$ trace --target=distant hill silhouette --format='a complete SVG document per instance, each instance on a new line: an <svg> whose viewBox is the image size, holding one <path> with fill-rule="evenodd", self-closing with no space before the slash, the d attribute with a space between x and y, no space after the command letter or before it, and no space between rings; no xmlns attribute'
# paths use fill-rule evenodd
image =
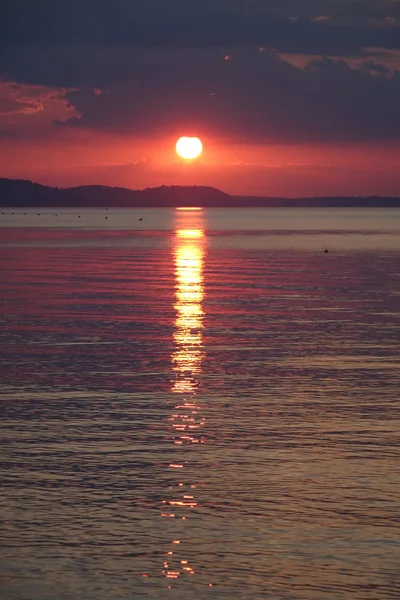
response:
<svg viewBox="0 0 400 600"><path fill-rule="evenodd" d="M400 207L400 198L388 197L334 197L288 198L248 196L232 196L212 187L200 186L164 186L139 190L132 190L124 188L101 186L85 186L66 188L56 188L45 186L26 180L0 179L0 207L26 208L47 207L61 208L78 207L97 208L108 207L112 208L197 206L208 207L344 207Z"/></svg>

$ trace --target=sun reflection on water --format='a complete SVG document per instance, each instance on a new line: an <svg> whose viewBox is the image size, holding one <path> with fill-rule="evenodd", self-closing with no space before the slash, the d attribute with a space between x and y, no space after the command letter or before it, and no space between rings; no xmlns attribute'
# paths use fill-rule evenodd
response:
<svg viewBox="0 0 400 600"><path fill-rule="evenodd" d="M196 482L194 473L190 463L190 448L194 448L193 444L204 443L202 429L205 422L197 397L204 356L203 343L204 312L203 308L204 292L204 280L203 276L205 247L205 235L202 226L202 215L200 211L181 211L177 216L178 221L175 236L174 258L175 272L175 306L176 314L173 337L175 347L171 357L172 367L174 374L171 390L178 397L169 418L173 444L176 449L175 460L168 465L170 483L169 498L162 502L162 517L184 520L190 519L190 513L198 507L198 502L195 496ZM187 575L194 575L195 571L186 554L184 540L173 539L164 559L162 574L169 580L169 588L175 580Z"/></svg>
<svg viewBox="0 0 400 600"><path fill-rule="evenodd" d="M176 348L172 358L173 366L176 376L176 380L173 386L173 391L179 393L194 393L197 385L196 376L201 371L203 335L203 314L202 302L204 297L203 280L203 249L200 242L202 231L179 230L177 234L179 242L175 250L176 302L175 307L177 314L175 322L174 337ZM186 238L184 233L189 233Z"/></svg>

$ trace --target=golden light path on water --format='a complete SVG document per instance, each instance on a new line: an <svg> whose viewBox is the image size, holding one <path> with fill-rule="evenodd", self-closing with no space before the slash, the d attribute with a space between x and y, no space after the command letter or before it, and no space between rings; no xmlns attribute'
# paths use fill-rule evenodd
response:
<svg viewBox="0 0 400 600"><path fill-rule="evenodd" d="M202 428L205 422L196 398L204 355L203 344L203 324L204 312L203 308L204 290L203 271L204 267L205 239L202 212L192 210L176 212L176 221L174 255L175 277L175 307L176 314L173 337L175 349L171 357L172 367L175 376L172 385L171 391L178 396L170 418L170 426L172 430L172 440L175 448L203 442ZM182 447L182 459L169 464L169 469L173 483L170 487L171 497L163 502L162 516L182 520L190 519L190 513L198 504L195 497L196 481L189 461L183 459L187 455ZM175 580L185 575L194 575L195 571L190 561L185 556L185 545L183 539L172 539L163 564L163 575L169 580Z"/></svg>
<svg viewBox="0 0 400 600"><path fill-rule="evenodd" d="M201 372L202 350L202 341L203 313L202 302L204 297L203 280L203 250L202 246L203 230L195 230L185 229L176 231L178 242L175 252L176 302L175 308L178 313L175 322L174 339L177 349L172 356L173 366L177 378L173 386L173 391L179 393L195 393L197 383L196 376Z"/></svg>

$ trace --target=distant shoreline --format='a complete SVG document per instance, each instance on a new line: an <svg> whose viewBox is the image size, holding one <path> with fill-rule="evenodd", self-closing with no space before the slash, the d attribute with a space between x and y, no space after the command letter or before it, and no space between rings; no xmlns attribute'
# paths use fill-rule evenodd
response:
<svg viewBox="0 0 400 600"><path fill-rule="evenodd" d="M124 188L93 185L67 188L56 188L42 185L26 180L19 180L0 178L0 208L112 208L179 207L250 208L279 208L288 207L317 208L321 207L330 208L400 208L400 198L375 196L363 197L323 197L291 198L229 195L215 188L203 186L164 186L139 190L132 190Z"/></svg>

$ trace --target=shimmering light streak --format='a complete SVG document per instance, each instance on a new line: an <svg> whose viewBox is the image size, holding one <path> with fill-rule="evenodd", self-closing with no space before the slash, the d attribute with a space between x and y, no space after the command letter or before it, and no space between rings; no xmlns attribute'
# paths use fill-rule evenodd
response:
<svg viewBox="0 0 400 600"><path fill-rule="evenodd" d="M181 229L176 231L176 236L180 238L200 238L204 237L204 231L200 229ZM199 209L190 209L188 210L197 210ZM183 210L182 208L177 210ZM186 210L188 209L183 209Z"/></svg>
<svg viewBox="0 0 400 600"><path fill-rule="evenodd" d="M203 210L202 207L177 207L177 209L175 210L182 211L201 211Z"/></svg>
<svg viewBox="0 0 400 600"><path fill-rule="evenodd" d="M177 313L175 323L174 339L177 348L172 357L173 367L177 377L173 387L174 392L184 394L195 393L196 384L194 375L201 373L201 364L203 356L202 346L203 342L202 334L204 314L202 304L204 298L203 271L204 252L202 241L205 232L200 229L178 229L177 234L178 243L175 252L176 300L175 308Z"/></svg>
<svg viewBox="0 0 400 600"><path fill-rule="evenodd" d="M197 395L203 359L203 325L204 313L203 309L204 291L203 275L204 251L204 229L200 226L202 216L199 210L180 211L176 231L174 255L175 275L175 302L174 306L176 313L173 337L175 348L171 357L172 367L175 376L172 385L172 392L179 395L168 420L172 431L172 441L178 453L183 446L203 442L202 430L205 420L197 403ZM184 521L198 506L198 502L192 494L195 486L192 481L181 481L182 475L192 478L193 474L187 461L182 459L182 454L175 454L177 460L168 464L169 475L176 483L169 487L171 497L162 501L162 517L173 517ZM180 554L168 550L162 573L169 581L188 575L194 575L195 571L185 556L185 540L172 540L171 542ZM179 479L174 478L179 471Z"/></svg>

